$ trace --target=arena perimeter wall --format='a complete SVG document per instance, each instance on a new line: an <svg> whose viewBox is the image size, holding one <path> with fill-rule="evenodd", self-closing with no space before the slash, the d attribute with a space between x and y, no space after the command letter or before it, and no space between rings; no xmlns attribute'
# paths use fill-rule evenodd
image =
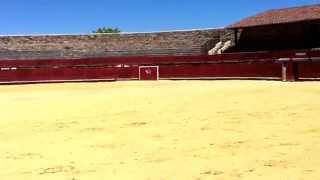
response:
<svg viewBox="0 0 320 180"><path fill-rule="evenodd" d="M303 80L315 80L320 79L320 51L305 51L301 52L289 51L284 52L267 52L245 53L238 53L209 56L152 56L130 57L121 57L70 59L12 60L0 60L0 82L5 84L16 83L47 82L74 81L97 81L120 80L135 80L139 79L139 66L159 66L159 79L267 79L288 81Z"/></svg>
<svg viewBox="0 0 320 180"><path fill-rule="evenodd" d="M206 29L204 30L192 30L165 32L137 33L103 34L71 35L40 35L32 36L28 35L14 36L0 36L0 59L10 59L14 60L23 59L60 59L83 58L108 57L113 56L155 56L200 55L207 54L208 50L218 42L232 37L230 30L220 29Z"/></svg>

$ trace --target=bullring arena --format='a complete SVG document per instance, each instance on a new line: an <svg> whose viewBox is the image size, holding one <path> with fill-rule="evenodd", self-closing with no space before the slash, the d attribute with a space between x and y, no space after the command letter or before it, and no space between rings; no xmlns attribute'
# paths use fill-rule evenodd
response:
<svg viewBox="0 0 320 180"><path fill-rule="evenodd" d="M320 156L319 151L320 124L318 120L320 100L320 85L317 81L320 77L320 4L267 11L220 29L195 30L166 32L74 35L0 36L0 118L0 179L64 179L68 180L89 179L319 179Z"/></svg>

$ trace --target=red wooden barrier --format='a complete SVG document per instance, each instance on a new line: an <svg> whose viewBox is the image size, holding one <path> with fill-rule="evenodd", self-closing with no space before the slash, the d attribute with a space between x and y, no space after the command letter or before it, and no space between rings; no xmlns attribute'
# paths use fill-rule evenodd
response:
<svg viewBox="0 0 320 180"><path fill-rule="evenodd" d="M98 67L94 68L90 67L79 67L75 68L71 67L57 68L52 68L47 67L47 68L24 69L10 70L4 70L0 71L0 82L21 81L29 82L32 81L45 81L76 80L107 80L128 79L138 79L138 67L116 67L112 68Z"/></svg>
<svg viewBox="0 0 320 180"><path fill-rule="evenodd" d="M260 62L258 63L232 63L210 64L197 64L175 65L177 66L169 65L164 65L160 66L159 70L159 74L161 79L166 79L189 78L244 78L249 79L253 78L260 79L281 79L281 64L278 64L270 62Z"/></svg>
<svg viewBox="0 0 320 180"><path fill-rule="evenodd" d="M73 59L54 59L48 60L44 59L34 60L0 60L0 82L24 82L80 80L96 80L139 79L139 66L159 66L159 76L163 79L178 79L201 78L239 78L272 79L280 79L283 73L282 69L288 70L284 80L294 80L298 75L298 79L320 78L320 63L315 61L320 60L320 51L280 51L276 52L237 53L209 56L183 56L133 57L115 57L95 58ZM288 64L298 68L295 70L289 67Z"/></svg>
<svg viewBox="0 0 320 180"><path fill-rule="evenodd" d="M317 62L300 62L298 65L298 79L301 80L319 80L320 78L320 63L319 61Z"/></svg>

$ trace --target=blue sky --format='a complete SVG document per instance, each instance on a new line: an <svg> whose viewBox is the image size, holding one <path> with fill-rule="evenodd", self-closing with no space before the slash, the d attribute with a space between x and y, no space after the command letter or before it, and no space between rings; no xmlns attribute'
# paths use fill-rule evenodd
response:
<svg viewBox="0 0 320 180"><path fill-rule="evenodd" d="M210 28L222 27L230 24L243 18L265 10L285 7L319 3L319 0L239 0L222 0L217 1L213 0L150 0L115 0L111 1L105 0L2 0L0 8L0 34L53 34L88 33L100 26L117 27L126 32L136 32L159 31L189 29Z"/></svg>

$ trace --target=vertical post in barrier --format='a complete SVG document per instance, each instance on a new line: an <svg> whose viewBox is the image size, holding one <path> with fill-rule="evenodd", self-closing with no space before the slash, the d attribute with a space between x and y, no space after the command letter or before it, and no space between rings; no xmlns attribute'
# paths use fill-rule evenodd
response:
<svg viewBox="0 0 320 180"><path fill-rule="evenodd" d="M297 73L296 68L296 64L292 61L284 61L282 64L282 81L288 81L292 82L296 81Z"/></svg>

